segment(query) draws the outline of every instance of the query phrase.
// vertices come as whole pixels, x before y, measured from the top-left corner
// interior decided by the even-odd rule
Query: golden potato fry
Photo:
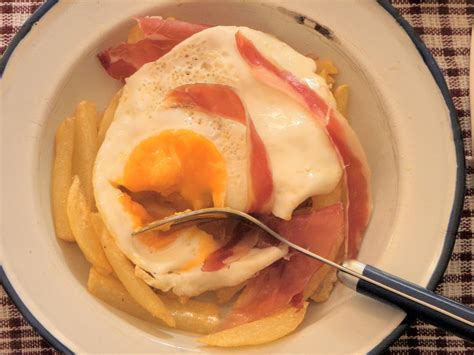
[[[319,74],[326,82],[328,85],[331,90],[335,82],[334,78],[325,70],[327,69],[323,69]]]
[[[331,271],[331,267],[327,265],[323,265],[313,274],[304,291],[304,299],[311,297],[316,294],[317,290],[318,291],[325,280],[327,276],[330,272]]]
[[[314,54],[308,54],[307,57],[313,59],[316,65],[316,74],[317,74],[324,78],[328,85],[331,90],[335,81],[333,76],[338,74],[338,70],[332,60],[328,59],[321,59],[318,55]]]
[[[225,304],[229,302],[240,290],[242,290],[246,283],[242,283],[242,284],[234,286],[221,288],[215,291],[215,296],[216,294],[218,304]]]
[[[164,323],[159,319],[154,317],[134,300],[119,280],[116,279],[110,275],[104,275],[91,268],[88,281],[88,290],[95,296],[112,306],[124,312],[141,319],[158,324],[163,325]],[[203,334],[207,334],[213,330],[219,321],[219,308],[215,305],[194,300],[190,300],[189,305],[184,306],[177,301],[166,297],[162,297],[163,302],[176,321],[176,328],[187,331]]]
[[[199,339],[200,342],[208,345],[222,347],[236,347],[240,346],[264,344],[275,340],[287,335],[296,329],[303,319],[307,308],[306,302],[303,309],[298,309],[293,307],[288,308],[268,317],[209,335]]]
[[[311,301],[312,300],[317,303],[321,303],[326,302],[329,298],[331,294],[337,280],[337,270],[332,268],[332,269],[328,271],[325,277],[322,281],[318,288],[311,297]]]
[[[136,277],[134,271],[134,266],[120,250],[115,243],[112,237],[105,228],[104,229],[101,235],[101,243],[107,257],[115,273],[119,279],[135,301],[144,308],[151,313],[151,315],[164,321],[169,327],[176,327],[176,322],[170,312],[165,306],[160,297],[142,280]]]
[[[203,302],[196,300],[190,299],[184,304],[180,303],[178,300],[166,297],[161,297],[166,307],[174,318],[176,322],[176,328],[187,331],[203,334],[210,334],[220,321],[219,314],[219,309],[217,305],[211,303]]]
[[[152,322],[157,321],[152,315],[139,305],[133,299],[121,283],[120,281],[111,276],[106,276],[96,271],[94,267],[91,267],[87,285],[89,292],[98,298],[112,306],[124,312],[141,319]]]
[[[97,131],[99,130],[100,126],[101,123],[104,115],[105,114],[101,112],[97,112],[96,117],[96,125]]]
[[[343,189],[344,180],[342,177],[335,189],[331,192],[327,194],[321,195],[313,196],[312,200],[313,206],[314,208],[319,209],[330,206],[336,203],[340,202],[344,202]]]
[[[347,107],[348,103],[349,91],[348,85],[342,84],[344,85],[339,85],[334,91],[334,95],[336,102],[338,111],[345,117],[346,117],[347,113]]]
[[[57,129],[55,145],[55,156],[52,179],[52,203],[54,224],[57,237],[63,240],[70,241],[75,241],[74,236],[70,228],[66,210],[68,193],[72,182],[72,162],[74,142],[74,118],[72,117],[64,120]]]
[[[329,59],[325,59],[319,58],[318,59],[314,59],[315,62],[317,67],[315,72],[319,74],[324,70],[327,74],[332,75],[338,74],[338,69],[335,65],[333,61]]]
[[[106,133],[109,127],[113,120],[115,113],[117,107],[122,93],[122,88],[113,96],[107,107],[105,111],[98,130],[98,145],[100,146],[103,142]]]
[[[79,176],[90,211],[95,209],[92,181],[92,175],[93,167],[98,148],[97,133],[97,113],[95,103],[87,101],[82,101],[76,106],[75,121],[74,149],[73,160],[73,170],[74,174]]]
[[[75,176],[68,195],[67,202],[67,214],[70,226],[74,236],[78,244],[86,259],[100,272],[107,274],[112,272],[112,268],[107,259],[100,243],[99,237],[96,233],[92,224],[89,209],[82,189],[81,182],[78,176]]]
[[[135,43],[143,39],[144,39],[144,34],[138,23],[133,26],[128,35],[127,43]]]
[[[104,226],[102,218],[98,212],[92,212],[91,214],[90,212],[90,217],[92,225],[100,241],[100,236],[104,228]]]

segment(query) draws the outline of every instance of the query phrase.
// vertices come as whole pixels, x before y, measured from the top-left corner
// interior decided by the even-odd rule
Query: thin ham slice
[[[175,45],[175,43],[167,41],[157,41],[145,39],[135,43],[123,43],[99,53],[97,56],[103,66],[109,75],[115,79],[120,80],[127,78],[133,74],[146,63],[154,61],[170,51]]]
[[[302,254],[295,252],[290,255],[289,260],[281,259],[263,270],[254,278],[250,280],[234,305],[229,315],[225,318],[220,326],[221,329],[229,328],[267,316],[289,305],[299,307],[303,306],[303,292],[312,275],[321,267],[321,263]],[[339,203],[319,210],[300,211],[289,222],[273,217],[267,217],[263,220],[273,229],[291,241],[324,257],[334,255],[334,250],[344,242],[344,207]]]
[[[251,188],[250,205],[247,212],[254,213],[266,213],[271,209],[273,193],[273,179],[268,156],[264,144],[255,127],[253,122],[249,117],[248,122],[248,133],[250,145],[249,157],[250,169],[250,180]]]
[[[273,180],[268,156],[263,142],[257,131],[251,118],[247,113],[243,104],[240,98],[231,87],[225,85],[213,84],[191,84],[178,87],[169,92],[165,100],[165,105],[170,106],[185,106],[234,120],[247,125],[248,138],[250,187],[250,191],[248,212],[265,213],[270,209],[273,195]]]
[[[107,49],[101,52],[97,55],[102,65],[111,77],[119,80],[123,80],[133,74],[143,65],[149,62],[155,61],[167,53],[179,43],[196,33],[208,28],[209,26],[188,23],[186,22],[168,19],[163,19],[160,17],[140,17],[135,18],[143,33],[143,39],[135,43],[121,43],[116,46]]]
[[[258,231],[250,230],[247,226],[239,225],[234,230],[229,240],[223,246],[212,253],[205,260],[201,270],[205,272],[211,272],[219,270],[246,255],[257,243],[259,239],[259,235]]]
[[[168,93],[163,104],[167,106],[181,106],[188,107],[234,120],[245,125],[247,124],[247,115],[243,104],[241,100],[234,90],[228,86],[217,84],[202,84],[198,83],[179,86]]]
[[[244,36],[241,32],[237,32],[235,37],[238,49],[242,57],[251,67],[255,76],[269,85],[285,92],[307,107],[319,124],[325,128],[339,155],[342,164],[345,168],[347,211],[347,254],[349,258],[355,257],[359,250],[363,235],[369,220],[372,208],[370,186],[370,172],[365,154],[357,137],[345,119],[337,111],[332,109],[317,93],[291,73],[280,68],[262,55],[250,40]]]
[[[140,27],[145,38],[156,40],[170,40],[180,42],[196,33],[210,27],[202,24],[196,24],[177,20],[168,18],[167,20],[159,16],[151,16],[149,17],[134,17]]]

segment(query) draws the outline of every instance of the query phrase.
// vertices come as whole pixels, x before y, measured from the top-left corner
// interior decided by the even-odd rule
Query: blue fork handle
[[[474,342],[474,309],[439,295],[427,289],[368,265],[366,265],[357,261],[351,260],[342,265],[368,278],[391,288],[391,291],[362,279],[353,277],[339,271],[338,276],[344,284],[353,288],[359,293],[390,303],[399,307],[405,311],[408,315],[417,317],[429,323],[453,333],[471,342]],[[408,298],[396,293],[396,291],[408,296]],[[426,303],[421,305],[416,300]]]

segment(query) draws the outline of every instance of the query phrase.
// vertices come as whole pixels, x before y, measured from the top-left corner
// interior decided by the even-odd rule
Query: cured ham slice
[[[98,54],[97,56],[102,65],[110,76],[118,80],[124,79],[135,73],[139,68],[145,64],[156,60],[171,50],[176,45],[173,43],[156,41],[145,39],[135,43],[122,43],[114,47],[108,49]]]
[[[165,106],[173,106],[173,105],[189,107],[231,119],[243,124],[247,124],[247,117],[243,103],[233,89],[228,86],[217,84],[190,84],[179,86],[168,93],[165,102]]]
[[[370,186],[370,174],[366,157],[357,137],[345,119],[337,111],[332,109],[317,93],[291,73],[280,68],[262,55],[250,40],[244,36],[241,32],[237,32],[235,37],[238,49],[242,57],[252,68],[255,76],[269,85],[285,92],[307,107],[319,124],[325,128],[339,155],[341,162],[345,169],[347,212],[347,254],[349,258],[355,257],[359,250],[363,235],[369,220],[372,208]]]
[[[256,246],[259,239],[259,233],[254,230],[245,229],[241,224],[233,232],[228,242],[220,248],[209,255],[206,259],[201,270],[207,272],[217,271],[233,262],[238,260],[242,257],[247,254],[249,250]]]
[[[111,77],[120,80],[127,78],[138,70],[143,65],[149,62],[155,61],[167,53],[179,43],[196,33],[208,28],[208,26],[190,23],[158,17],[141,17],[135,19],[143,34],[143,39],[134,43],[122,43],[101,52],[97,55],[102,65]]]
[[[135,19],[143,33],[144,37],[153,40],[157,40],[161,41],[166,40],[174,41],[178,43],[191,36],[209,27],[208,25],[196,24],[177,20],[168,18],[167,20],[159,16],[152,16],[150,17],[136,17]]]
[[[223,322],[221,326],[222,329],[229,328],[267,316],[289,305],[300,307],[303,305],[303,292],[312,275],[322,266],[320,262],[296,252],[289,255],[289,260],[281,259],[263,270],[254,278],[250,280],[234,305],[229,315]],[[303,211],[295,215],[289,222],[273,217],[266,217],[265,222],[273,229],[291,241],[324,257],[334,256],[334,250],[339,247],[344,240],[344,207],[339,203],[320,210]]]
[[[251,192],[248,211],[253,212],[264,213],[269,210],[271,203],[273,191],[273,180],[268,156],[264,144],[255,127],[252,120],[246,112],[243,104],[239,97],[230,86],[215,84],[191,84],[181,86],[172,90],[167,96],[165,100],[165,105],[170,106],[186,106],[206,112],[228,118],[247,125],[249,148],[249,168],[251,188],[248,190]]]
[[[273,191],[273,179],[268,156],[264,144],[255,127],[253,122],[249,117],[248,124],[248,132],[250,144],[249,158],[250,166],[250,183],[252,188],[249,190],[254,193],[250,197],[251,202],[248,211],[252,213],[265,213],[270,210],[271,206]]]

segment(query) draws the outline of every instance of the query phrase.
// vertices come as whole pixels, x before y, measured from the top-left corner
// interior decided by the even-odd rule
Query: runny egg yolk
[[[179,129],[180,130],[166,130],[157,135],[144,140],[137,145],[130,155],[124,169],[123,184],[127,189],[133,192],[148,191],[154,191],[166,197],[174,193],[178,193],[195,209],[207,207],[212,204],[216,207],[223,207],[227,180],[226,164],[224,159],[213,143],[203,136],[192,131]]]
[[[227,181],[226,165],[224,159],[213,143],[203,136],[189,130],[166,130],[139,143],[131,153],[125,165],[124,174],[120,184],[131,193],[124,192],[119,196],[119,201],[132,218],[135,228],[155,220],[154,210],[147,210],[148,203],[143,204],[134,199],[133,193],[148,192],[152,191],[169,198],[172,203],[176,198],[176,193],[180,196],[195,209],[206,207],[213,205],[217,207],[223,207]],[[190,227],[189,234],[190,238],[198,240],[196,254],[178,270],[182,272],[190,270],[202,264],[209,254],[213,252],[218,246],[211,235],[195,227]],[[145,245],[154,250],[163,248],[174,242],[181,233],[177,232],[165,232],[153,231],[136,236]]]

